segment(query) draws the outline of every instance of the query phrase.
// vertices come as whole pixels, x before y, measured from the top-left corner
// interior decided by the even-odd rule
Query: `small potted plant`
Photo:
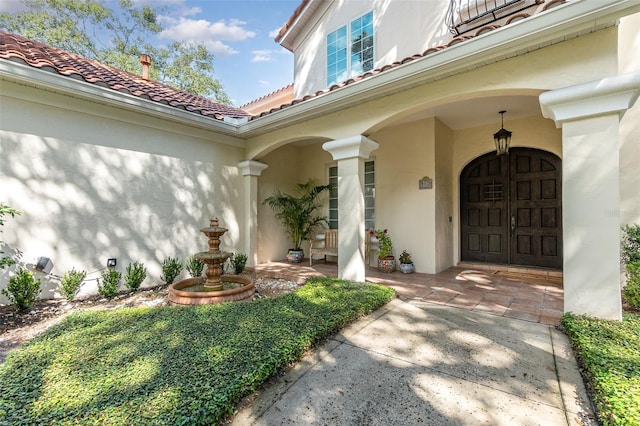
[[[395,269],[395,259],[392,253],[392,244],[390,236],[387,229],[382,230],[376,229],[378,230],[370,230],[369,233],[371,236],[375,236],[378,241],[378,270],[382,272],[393,272]]]
[[[400,265],[399,263],[399,268],[402,273],[413,273],[415,270],[413,262],[411,258],[411,254],[405,250],[404,249],[399,257]]]

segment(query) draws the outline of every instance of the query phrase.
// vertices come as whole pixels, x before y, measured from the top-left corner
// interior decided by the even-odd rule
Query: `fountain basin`
[[[229,287],[231,288],[221,290],[211,291],[202,290],[202,278],[190,278],[171,284],[168,289],[168,298],[171,303],[182,305],[197,305],[218,303],[243,300],[252,298],[255,292],[254,284],[251,279],[239,276],[224,275],[220,276],[224,287]]]

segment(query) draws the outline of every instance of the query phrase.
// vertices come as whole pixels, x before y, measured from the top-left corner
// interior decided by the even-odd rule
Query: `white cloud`
[[[259,84],[262,86],[269,86],[271,83],[269,81],[263,80],[259,80]]]
[[[134,4],[145,6],[149,6],[153,8],[159,7],[167,7],[171,14],[177,16],[192,16],[203,12],[199,6],[187,7],[186,0],[133,0]],[[162,18],[162,15],[157,17]]]
[[[200,42],[205,45],[212,53],[217,54],[223,56],[228,56],[233,55],[238,53],[238,51],[220,41],[214,40]]]
[[[202,9],[196,6],[190,8],[186,8],[181,11],[183,17],[184,16],[193,16],[198,14],[202,12]]]
[[[170,18],[165,16],[161,18],[168,27],[159,34],[165,38],[179,41],[190,40],[202,40],[206,38],[228,41],[241,41],[255,36],[255,32],[242,28],[246,23],[243,21],[233,19],[227,22],[223,20],[213,23],[203,19],[195,20],[182,17],[178,19]]]
[[[279,27],[269,32],[269,37],[273,39],[279,34],[281,28]]]
[[[262,50],[256,50],[252,51],[253,57],[251,61],[252,62],[270,62],[273,60],[272,55],[272,51],[268,49],[264,49]]]
[[[235,19],[224,21],[212,22],[202,19],[197,20],[181,17],[177,19],[167,16],[158,17],[166,28],[157,35],[161,38],[182,42],[193,42],[202,43],[214,53],[222,55],[229,55],[237,53],[237,51],[222,41],[233,42],[242,41],[255,36],[255,32],[247,30],[244,26],[246,22]]]
[[[133,0],[134,5],[135,4],[147,6],[170,5],[183,5],[185,2],[185,0]]]

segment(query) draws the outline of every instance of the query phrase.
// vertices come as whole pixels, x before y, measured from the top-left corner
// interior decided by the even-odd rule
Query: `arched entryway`
[[[562,193],[561,159],[554,154],[543,150],[528,148],[511,148],[509,155],[497,156],[494,152],[475,159],[464,168],[460,176],[461,212],[461,260],[542,267],[562,269],[562,215],[561,211]]]

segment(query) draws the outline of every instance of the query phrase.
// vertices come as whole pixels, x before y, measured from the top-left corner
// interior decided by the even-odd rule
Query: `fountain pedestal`
[[[220,243],[220,237],[229,230],[221,227],[220,228],[218,218],[214,217],[210,219],[210,226],[200,230],[208,237],[209,250],[193,255],[206,265],[206,281],[200,286],[200,278],[193,278],[180,281],[169,286],[169,300],[176,304],[206,304],[240,300],[253,297],[255,290],[253,282],[248,278],[233,276],[222,276],[223,264],[232,254],[228,252],[224,252],[219,249]]]
[[[208,237],[209,251],[195,254],[195,257],[202,261],[206,266],[205,276],[207,277],[204,286],[204,291],[223,291],[223,286],[221,277],[223,270],[222,265],[231,255],[231,253],[219,251],[220,237],[229,230],[220,227],[218,218],[214,217],[210,219],[210,226],[199,230]]]

